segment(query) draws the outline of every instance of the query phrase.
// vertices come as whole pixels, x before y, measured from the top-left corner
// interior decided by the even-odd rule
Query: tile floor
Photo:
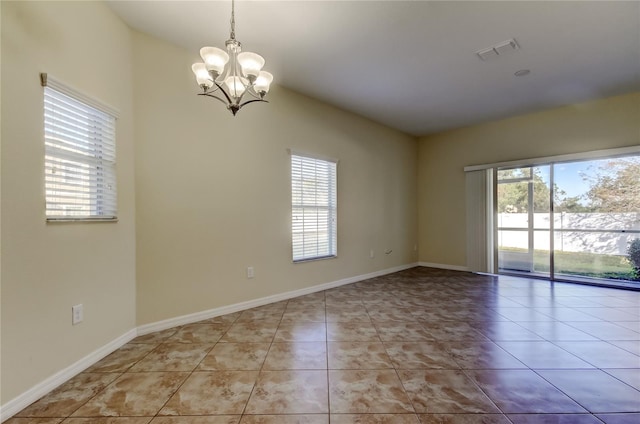
[[[640,292],[504,277],[494,277],[425,268],[414,269],[139,337],[17,414],[7,424],[37,423],[42,424],[233,424],[474,423],[640,423]]]

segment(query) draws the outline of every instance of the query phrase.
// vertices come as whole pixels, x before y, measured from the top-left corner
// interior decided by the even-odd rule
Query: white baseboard
[[[116,350],[137,336],[199,321],[268,304],[325,290],[408,269],[420,265],[417,263],[412,263],[370,273],[282,293],[248,301],[181,316],[140,326],[129,331],[86,356],[68,367],[39,383],[15,398],[0,406],[0,422],[7,420],[17,413],[49,392],[59,386]]]
[[[51,391],[105,357],[136,337],[137,333],[136,329],[134,328],[91,353],[73,364],[44,380],[0,407],[0,422],[3,422]]]
[[[450,270],[461,271],[469,272],[469,268],[465,266],[461,266],[453,265],[443,264],[424,262],[419,262],[418,264],[419,266]]]
[[[138,335],[143,335],[177,326],[193,323],[223,315],[240,311],[284,300],[309,294],[376,277],[400,271],[414,267],[418,265],[417,262],[370,273],[304,288],[243,302],[180,316],[156,322],[143,325],[138,327]]]

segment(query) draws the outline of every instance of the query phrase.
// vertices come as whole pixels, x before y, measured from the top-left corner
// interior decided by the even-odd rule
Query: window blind
[[[473,272],[494,272],[493,237],[493,195],[493,170],[482,170],[466,171],[466,199],[467,251],[467,268]]]
[[[334,257],[337,255],[337,189],[336,172],[337,166],[336,162],[292,154],[291,159],[292,205],[292,250],[294,262]]]
[[[44,92],[45,176],[46,220],[114,220],[117,216],[117,204],[115,166],[116,161],[115,142],[115,117],[111,115],[50,87],[46,86]]]

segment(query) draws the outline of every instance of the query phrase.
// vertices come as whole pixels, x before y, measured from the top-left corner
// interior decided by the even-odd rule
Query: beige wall
[[[416,261],[417,225],[417,143],[415,139],[353,115],[276,86],[269,95],[270,104],[254,104],[242,109],[235,118],[217,101],[197,96],[198,89],[189,65],[197,59],[197,51],[187,51],[142,34],[134,37],[134,77],[136,140],[137,281],[137,320],[139,325],[376,271]],[[290,223],[290,189],[288,148],[339,159],[338,172],[338,258],[294,265],[291,260]],[[249,264],[255,268],[255,279],[246,279],[246,268]],[[375,250],[375,259],[369,259],[370,248]],[[383,253],[387,248],[394,251],[388,256]]]
[[[465,198],[465,180],[463,167],[471,165],[581,152],[636,145],[640,144],[640,93],[636,93],[602,100],[574,105],[451,131],[421,138],[419,142],[419,175],[418,180],[420,261],[445,265],[466,266]]]
[[[131,32],[102,2],[2,2],[2,82],[2,152],[1,175],[2,193],[1,320],[1,403],[4,404],[38,383],[134,328],[135,324],[135,233],[131,56]],[[117,125],[119,223],[46,224],[44,212],[43,163],[43,95],[39,80],[39,72],[47,72],[62,81],[120,110],[121,115]],[[84,303],[85,322],[71,326],[71,305]]]

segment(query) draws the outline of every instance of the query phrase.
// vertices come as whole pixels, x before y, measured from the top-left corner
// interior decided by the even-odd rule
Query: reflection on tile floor
[[[5,424],[293,424],[560,423],[640,423],[640,292],[549,282],[512,277],[494,277],[420,267],[139,337],[23,410]]]

